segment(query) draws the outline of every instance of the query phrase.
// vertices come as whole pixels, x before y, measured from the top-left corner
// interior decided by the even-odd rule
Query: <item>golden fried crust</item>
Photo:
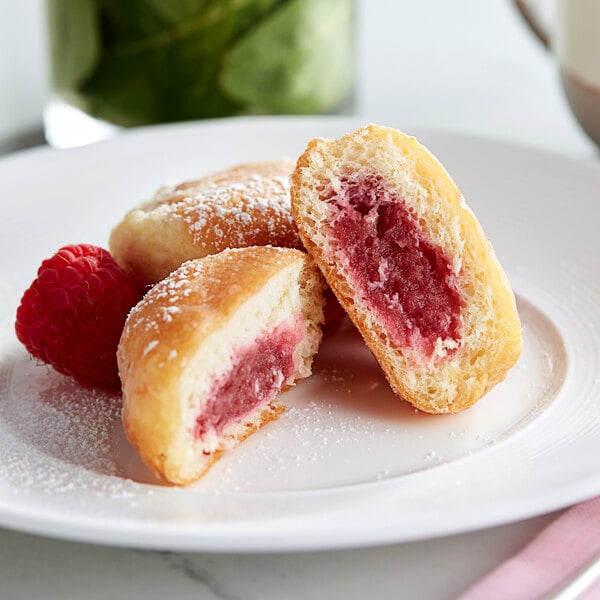
[[[138,286],[143,287],[157,282],[187,260],[217,253],[227,248],[266,245],[296,248],[302,248],[290,211],[289,178],[294,163],[286,161],[266,161],[240,165],[202,178],[159,190],[153,199],[131,210],[114,229],[110,239],[110,250],[116,260]]]
[[[438,161],[415,139],[395,130],[369,125],[336,140],[313,139],[300,157],[292,177],[292,211],[305,247],[313,257],[339,301],[355,324],[378,361],[394,391],[421,410],[433,413],[455,412],[469,407],[503,378],[522,352],[522,333],[512,290],[488,240],[473,213],[465,204],[459,189]],[[393,347],[384,329],[357,295],[340,266],[332,258],[321,194],[338,176],[356,172],[383,174],[387,187],[398,194],[418,217],[424,232],[456,264],[457,282],[463,303],[461,311],[462,331],[459,348],[447,356],[425,365],[416,365],[406,350]]]
[[[185,447],[185,440],[181,441],[194,427],[196,414],[186,426],[184,421],[189,418],[186,403],[195,399],[198,373],[202,371],[204,359],[213,355],[217,344],[236,344],[222,334],[232,318],[243,306],[277,304],[280,299],[266,296],[264,291],[271,280],[298,264],[312,305],[303,308],[311,338],[306,359],[309,365],[320,341],[323,301],[322,294],[323,284],[316,268],[305,253],[297,250],[268,247],[251,247],[242,249],[233,249],[201,259],[186,262],[168,277],[154,286],[128,316],[119,345],[117,355],[123,392],[123,421],[126,435],[146,464],[167,481],[177,484],[186,484],[199,478],[222,453],[222,448],[213,448],[195,457],[196,465],[189,469],[190,457],[178,447]],[[230,435],[228,446],[240,441],[267,422],[277,418],[284,408],[275,400]],[[297,315],[284,313],[284,318],[294,319]]]

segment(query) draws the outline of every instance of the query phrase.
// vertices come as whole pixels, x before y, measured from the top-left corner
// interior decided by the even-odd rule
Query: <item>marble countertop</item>
[[[426,541],[364,549],[311,553],[271,554],[200,554],[126,550],[53,540],[0,529],[0,597],[13,599],[54,598],[187,598],[226,599],[363,598],[368,594],[380,598],[414,598],[453,599],[490,569],[516,552],[555,517],[555,513],[492,529]],[[429,127],[500,139],[586,160],[597,160],[596,150],[579,129],[564,101],[553,60],[527,31],[509,0],[490,0],[486,2],[433,0],[409,1],[362,0],[359,7],[359,53],[360,77],[356,111],[370,121],[399,126],[408,131],[413,127]]]

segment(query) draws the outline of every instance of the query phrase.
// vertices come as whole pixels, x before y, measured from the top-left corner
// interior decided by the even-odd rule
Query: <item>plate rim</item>
[[[354,541],[348,539],[322,544],[304,538],[302,543],[280,541],[278,545],[256,536],[219,545],[202,538],[199,534],[205,528],[205,524],[195,528],[189,524],[185,525],[186,532],[174,536],[167,530],[179,527],[171,523],[153,523],[144,533],[134,520],[129,526],[120,521],[115,529],[107,531],[106,524],[102,519],[78,526],[77,531],[61,531],[66,519],[58,519],[59,513],[43,516],[37,515],[28,519],[17,510],[8,508],[4,499],[0,499],[0,525],[31,533],[75,541],[134,547],[221,552],[258,552],[318,550],[362,547],[443,536],[498,525],[563,508],[575,502],[584,500],[600,492],[600,474],[570,486],[561,496],[528,506],[521,505],[522,510],[509,515],[480,515],[469,524],[457,521],[423,535],[416,534],[400,537],[391,532],[382,537],[381,531],[376,533],[362,532],[362,536],[350,536]],[[329,127],[354,127],[367,122],[359,116],[338,117],[318,116],[304,117],[300,116],[258,117],[241,117],[151,126],[125,132],[113,138],[82,147],[63,150],[41,147],[16,152],[0,159],[0,177],[5,169],[10,169],[24,161],[43,160],[45,156],[60,153],[66,157],[71,153],[94,152],[98,146],[121,146],[124,139],[139,139],[168,132],[176,133],[199,129],[235,126],[240,124],[290,126],[306,126],[310,124],[325,124]],[[477,135],[416,126],[413,130],[417,136],[441,136],[450,139],[458,138],[469,144],[482,143],[541,157],[545,160],[558,161],[573,168],[585,168],[600,178],[600,165],[539,148]],[[479,459],[486,453],[484,448],[466,459]],[[446,467],[463,464],[462,458],[443,465]],[[134,535],[134,539],[124,539],[119,535],[127,531]],[[393,480],[372,484],[379,486],[384,484],[397,485]],[[518,435],[529,429],[532,423],[519,430]],[[431,472],[424,471],[410,475],[417,477]]]

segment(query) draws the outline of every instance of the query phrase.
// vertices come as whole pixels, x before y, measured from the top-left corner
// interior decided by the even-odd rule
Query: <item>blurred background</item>
[[[15,146],[41,139],[41,127],[43,111],[49,89],[47,39],[44,0],[30,0],[26,2],[2,2],[3,17],[0,21],[0,150],[10,145]]]
[[[559,83],[558,69],[551,55],[530,32],[510,0],[452,0],[423,0],[416,2],[409,0],[357,0],[355,18],[355,82],[353,103],[320,111],[318,105],[313,112],[354,112],[369,120],[406,128],[426,126],[495,137],[560,151],[567,149],[580,154],[589,152],[591,146],[569,111]],[[44,0],[29,0],[25,2],[4,2],[4,17],[0,22],[0,148],[8,149],[42,141],[41,129],[44,109],[50,100],[50,59],[46,5]],[[554,0],[531,0],[546,21],[552,20]],[[78,144],[87,139],[76,136],[56,145]],[[57,32],[65,44],[65,32]],[[78,3],[80,7],[91,4],[87,1]],[[59,0],[57,6],[70,4]],[[82,32],[78,24],[74,31]]]

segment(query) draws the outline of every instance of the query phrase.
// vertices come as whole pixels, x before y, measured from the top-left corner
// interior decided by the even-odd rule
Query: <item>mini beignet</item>
[[[297,250],[264,246],[225,250],[218,254],[186,262],[151,289],[129,315],[120,341],[117,355],[123,394],[123,423],[127,437],[149,467],[167,481],[176,484],[188,484],[200,478],[219,456],[285,410],[278,393],[311,374],[311,364],[322,336],[324,281],[308,254]]]
[[[217,253],[227,248],[266,245],[303,249],[291,215],[289,187],[289,178],[294,166],[290,161],[266,161],[239,165],[199,179],[160,189],[153,198],[130,211],[112,232],[109,243],[111,254],[135,284],[142,288],[160,281],[185,261]]]
[[[502,379],[521,353],[522,335],[513,292],[484,232],[457,187],[440,163],[413,138],[390,128],[366,126],[335,140],[314,139],[299,159],[292,177],[292,210],[303,243],[320,268],[338,300],[353,321],[380,364],[394,391],[423,411],[434,413],[455,412],[469,407]]]

